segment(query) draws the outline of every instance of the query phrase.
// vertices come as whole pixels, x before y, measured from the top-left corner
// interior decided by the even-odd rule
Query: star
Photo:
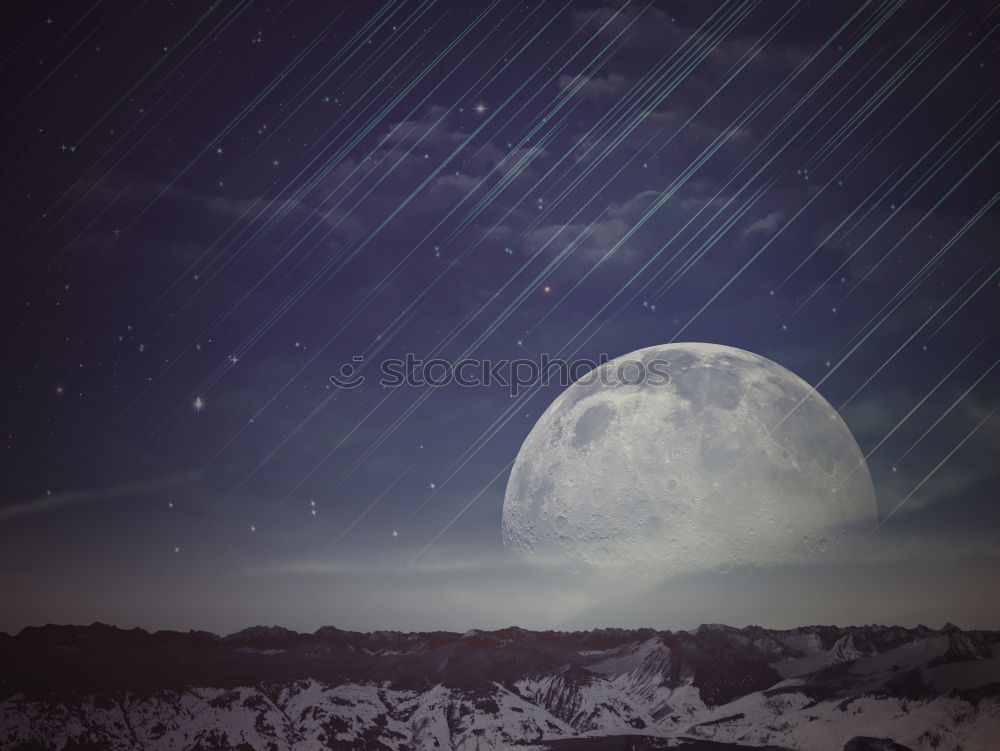
[[[395,530],[393,530],[392,535],[395,538],[399,537],[398,536],[398,532]]]
[[[487,111],[487,107],[482,102],[478,102],[473,109],[475,112],[481,116]]]
[[[252,533],[256,531],[256,527],[253,525],[251,525],[250,528],[250,530]]]
[[[551,293],[552,289],[553,288],[549,285],[545,285],[542,291],[546,294],[547,294]]]
[[[234,354],[228,358],[231,363],[234,364],[238,363],[239,360],[238,357]]]
[[[173,549],[175,553],[179,553],[180,552],[180,548],[179,546],[175,546]]]
[[[196,412],[200,412],[206,406],[204,400],[199,396],[191,403]]]
[[[432,490],[436,489],[436,485],[434,482],[430,482],[432,483],[429,483],[429,488]]]

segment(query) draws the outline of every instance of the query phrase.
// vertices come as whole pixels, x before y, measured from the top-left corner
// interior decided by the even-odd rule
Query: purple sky
[[[998,22],[994,3],[621,3],[221,2],[12,3],[3,23],[3,196],[4,483],[0,511],[0,628],[99,620],[129,626],[233,630],[260,621],[301,628],[563,627],[621,625],[685,628],[709,621],[771,625],[878,622],[999,628],[998,587],[998,351]],[[668,341],[705,341],[740,347],[772,359],[815,385],[844,418],[869,460],[881,518],[898,509],[861,549],[841,550],[811,566],[637,581],[533,568],[501,547],[500,520],[507,466],[559,386],[529,389],[514,398],[501,386],[386,389],[376,376],[386,358],[610,358]],[[328,380],[357,355],[369,380],[354,390],[336,389]]]

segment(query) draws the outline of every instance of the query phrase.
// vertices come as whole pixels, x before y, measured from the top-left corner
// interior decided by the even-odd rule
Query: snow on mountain
[[[637,699],[656,724],[661,724],[670,715],[680,716],[673,724],[683,724],[684,719],[705,708],[697,691],[692,685],[694,676],[689,666],[675,663],[673,652],[661,637],[653,637],[642,641],[599,653],[602,659],[586,664],[589,670],[607,677],[623,693]]]
[[[94,626],[47,626],[0,638],[0,749],[224,751],[342,749],[524,749],[698,748],[697,743],[727,744],[716,748],[759,748],[816,750],[995,749],[1000,733],[1000,633],[873,626],[845,628],[819,626],[783,631],[710,625],[688,632],[608,629],[586,632],[532,632],[517,628],[456,633],[347,632],[329,626],[308,635],[277,627],[254,627],[222,638],[202,632],[149,632]]]
[[[837,640],[829,652],[827,659],[828,664],[835,664],[852,661],[864,656],[873,654],[877,651],[864,637],[855,632],[850,632]]]
[[[535,704],[542,707],[577,732],[626,733],[653,727],[655,723],[651,717],[643,711],[637,702],[613,683],[581,667],[568,664],[550,674],[537,678],[527,678],[515,683],[514,688],[518,694]]]

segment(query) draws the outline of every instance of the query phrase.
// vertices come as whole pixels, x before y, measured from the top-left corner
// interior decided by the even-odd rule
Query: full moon
[[[575,566],[622,567],[641,573],[680,574],[708,570],[809,563],[821,557],[853,530],[871,531],[875,517],[875,494],[864,458],[848,427],[835,410],[814,388],[785,368],[761,356],[732,347],[702,343],[682,343],[646,348],[603,364],[569,386],[539,418],[518,452],[507,486],[502,515],[503,543],[531,558]]]

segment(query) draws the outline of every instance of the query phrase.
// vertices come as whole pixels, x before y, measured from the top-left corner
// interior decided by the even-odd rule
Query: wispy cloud
[[[0,525],[20,518],[44,514],[70,506],[116,499],[131,496],[149,495],[189,479],[190,475],[173,475],[145,482],[132,483],[100,488],[64,491],[57,493],[48,493],[40,497],[0,508]]]
[[[744,229],[743,233],[744,237],[748,236],[756,232],[762,233],[767,236],[773,235],[778,226],[784,216],[782,212],[775,211],[760,219],[753,222]]]
[[[316,575],[349,576],[365,574],[376,574],[396,575],[404,565],[395,561],[361,562],[326,562],[314,561],[290,561],[260,566],[249,567],[245,572],[255,575]],[[557,565],[534,561],[528,562],[512,556],[486,556],[480,557],[458,556],[429,561],[418,561],[409,567],[409,571],[421,573],[462,573],[480,571],[496,571],[502,569],[516,569],[530,566],[556,569]]]
[[[599,103],[615,100],[624,94],[631,84],[630,80],[624,76],[616,73],[610,73],[609,75],[592,77],[564,75],[559,78],[558,85],[561,90],[571,90],[573,95]]]

